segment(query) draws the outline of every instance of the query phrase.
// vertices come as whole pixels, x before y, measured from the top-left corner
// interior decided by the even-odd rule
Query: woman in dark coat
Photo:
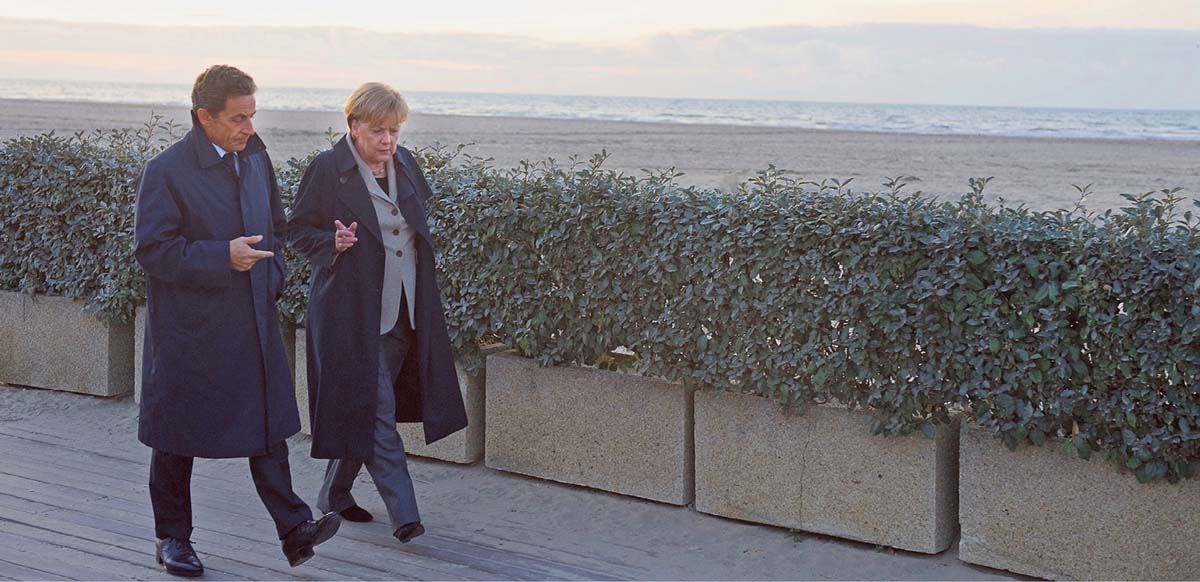
[[[349,489],[364,463],[385,502],[395,537],[404,543],[424,532],[396,422],[423,422],[427,444],[466,427],[467,422],[435,274],[435,259],[424,207],[432,192],[412,153],[397,145],[401,125],[409,113],[403,97],[388,85],[368,82],[354,91],[344,107],[349,131],[332,149],[320,153],[305,171],[288,225],[290,242],[313,266],[306,325],[309,402],[314,457],[330,459],[317,505],[353,521],[370,521],[371,515],[356,505]]]

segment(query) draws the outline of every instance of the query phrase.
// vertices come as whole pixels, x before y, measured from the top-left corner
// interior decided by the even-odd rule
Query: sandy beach
[[[523,160],[584,158],[605,149],[610,155],[607,167],[636,175],[644,168],[675,168],[685,174],[679,181],[706,187],[730,188],[770,164],[792,170],[807,179],[853,178],[856,189],[876,190],[886,176],[909,175],[921,178],[909,187],[940,196],[956,197],[968,191],[968,178],[994,176],[986,192],[989,200],[1003,199],[1039,210],[1071,207],[1078,197],[1071,184],[1093,184],[1087,207],[1097,211],[1124,205],[1120,195],[1181,186],[1188,198],[1200,195],[1200,142],[1168,141],[921,135],[780,128],[413,114],[404,128],[401,140],[408,147],[467,144],[472,155],[494,158],[497,166],[512,166]],[[185,108],[0,99],[0,139],[55,130],[61,133],[142,125],[154,111],[187,127],[191,124]],[[328,146],[326,131],[345,128],[339,112],[259,111],[255,124],[277,163]]]

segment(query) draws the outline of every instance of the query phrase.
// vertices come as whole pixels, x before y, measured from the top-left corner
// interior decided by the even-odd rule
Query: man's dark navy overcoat
[[[276,302],[283,284],[286,221],[271,161],[260,138],[253,136],[239,158],[240,177],[219,155],[198,124],[185,137],[146,163],[137,192],[135,257],[146,273],[147,301],[139,439],[152,448],[182,455],[213,458],[257,456],[300,429],[292,380],[279,326]],[[265,237],[254,248],[273,251],[275,257],[259,261],[247,272],[236,272],[230,265],[229,240],[255,234]]]

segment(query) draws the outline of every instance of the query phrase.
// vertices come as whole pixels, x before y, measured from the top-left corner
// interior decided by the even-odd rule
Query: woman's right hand
[[[335,231],[335,253],[341,253],[351,248],[357,241],[356,232],[358,226],[356,221],[348,227],[342,224],[339,219],[334,221]]]

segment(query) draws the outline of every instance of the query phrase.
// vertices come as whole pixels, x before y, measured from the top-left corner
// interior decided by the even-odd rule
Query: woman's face
[[[359,155],[370,165],[375,165],[383,163],[390,159],[396,150],[400,129],[400,123],[391,124],[378,122],[372,123],[360,120],[354,120],[351,125],[350,132]]]

